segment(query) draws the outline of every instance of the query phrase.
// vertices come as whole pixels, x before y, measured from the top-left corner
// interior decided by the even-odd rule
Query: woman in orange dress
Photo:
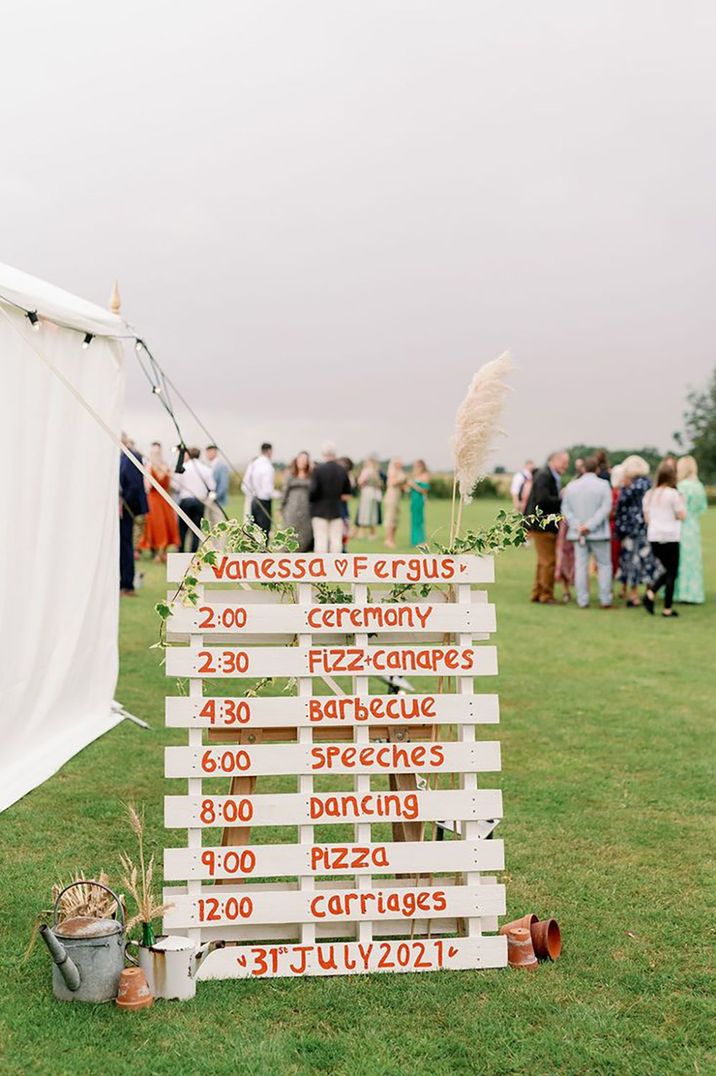
[[[157,562],[165,562],[168,545],[179,548],[179,536],[177,515],[164,499],[149,483],[145,483],[148,496],[148,512],[145,518],[145,525],[140,545],[140,549],[152,551]],[[171,469],[164,460],[160,444],[156,442],[151,445],[148,462],[150,471],[157,482],[169,493]]]

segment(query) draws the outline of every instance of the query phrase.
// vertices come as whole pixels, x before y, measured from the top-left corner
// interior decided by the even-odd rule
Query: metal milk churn
[[[53,958],[53,990],[56,998],[67,1001],[104,1002],[112,1000],[117,996],[120,974],[124,966],[125,939],[124,934],[124,916],[120,901],[115,893],[99,882],[73,882],[58,895],[54,908],[53,928],[43,925],[39,931]],[[89,884],[104,889],[115,899],[121,920],[83,916],[67,919],[58,925],[57,918],[59,900],[72,886]]]

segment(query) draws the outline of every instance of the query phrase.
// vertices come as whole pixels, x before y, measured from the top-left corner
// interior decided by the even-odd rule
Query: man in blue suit
[[[148,507],[143,475],[126,455],[122,454],[120,460],[119,482],[120,540],[120,593],[125,596],[135,596],[134,585],[135,563],[133,541],[133,531],[135,519],[146,514]],[[123,434],[123,443],[128,446],[139,463],[143,463],[141,455],[132,446]]]

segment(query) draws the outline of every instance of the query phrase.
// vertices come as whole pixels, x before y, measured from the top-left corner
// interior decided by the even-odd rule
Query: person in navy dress
[[[135,519],[146,514],[148,507],[143,475],[126,455],[122,454],[120,461],[119,479],[120,547],[120,593],[125,596],[134,596],[135,592],[134,584],[135,564],[133,541],[133,534]],[[143,463],[141,454],[132,447],[131,451],[139,463]],[[123,435],[123,443],[129,444]]]

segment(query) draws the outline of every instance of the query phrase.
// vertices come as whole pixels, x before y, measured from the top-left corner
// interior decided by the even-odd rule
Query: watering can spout
[[[52,958],[63,978],[68,989],[74,992],[79,989],[81,981],[80,974],[75,964],[69,956],[66,949],[47,925],[42,925],[40,929],[40,934],[48,948]]]

